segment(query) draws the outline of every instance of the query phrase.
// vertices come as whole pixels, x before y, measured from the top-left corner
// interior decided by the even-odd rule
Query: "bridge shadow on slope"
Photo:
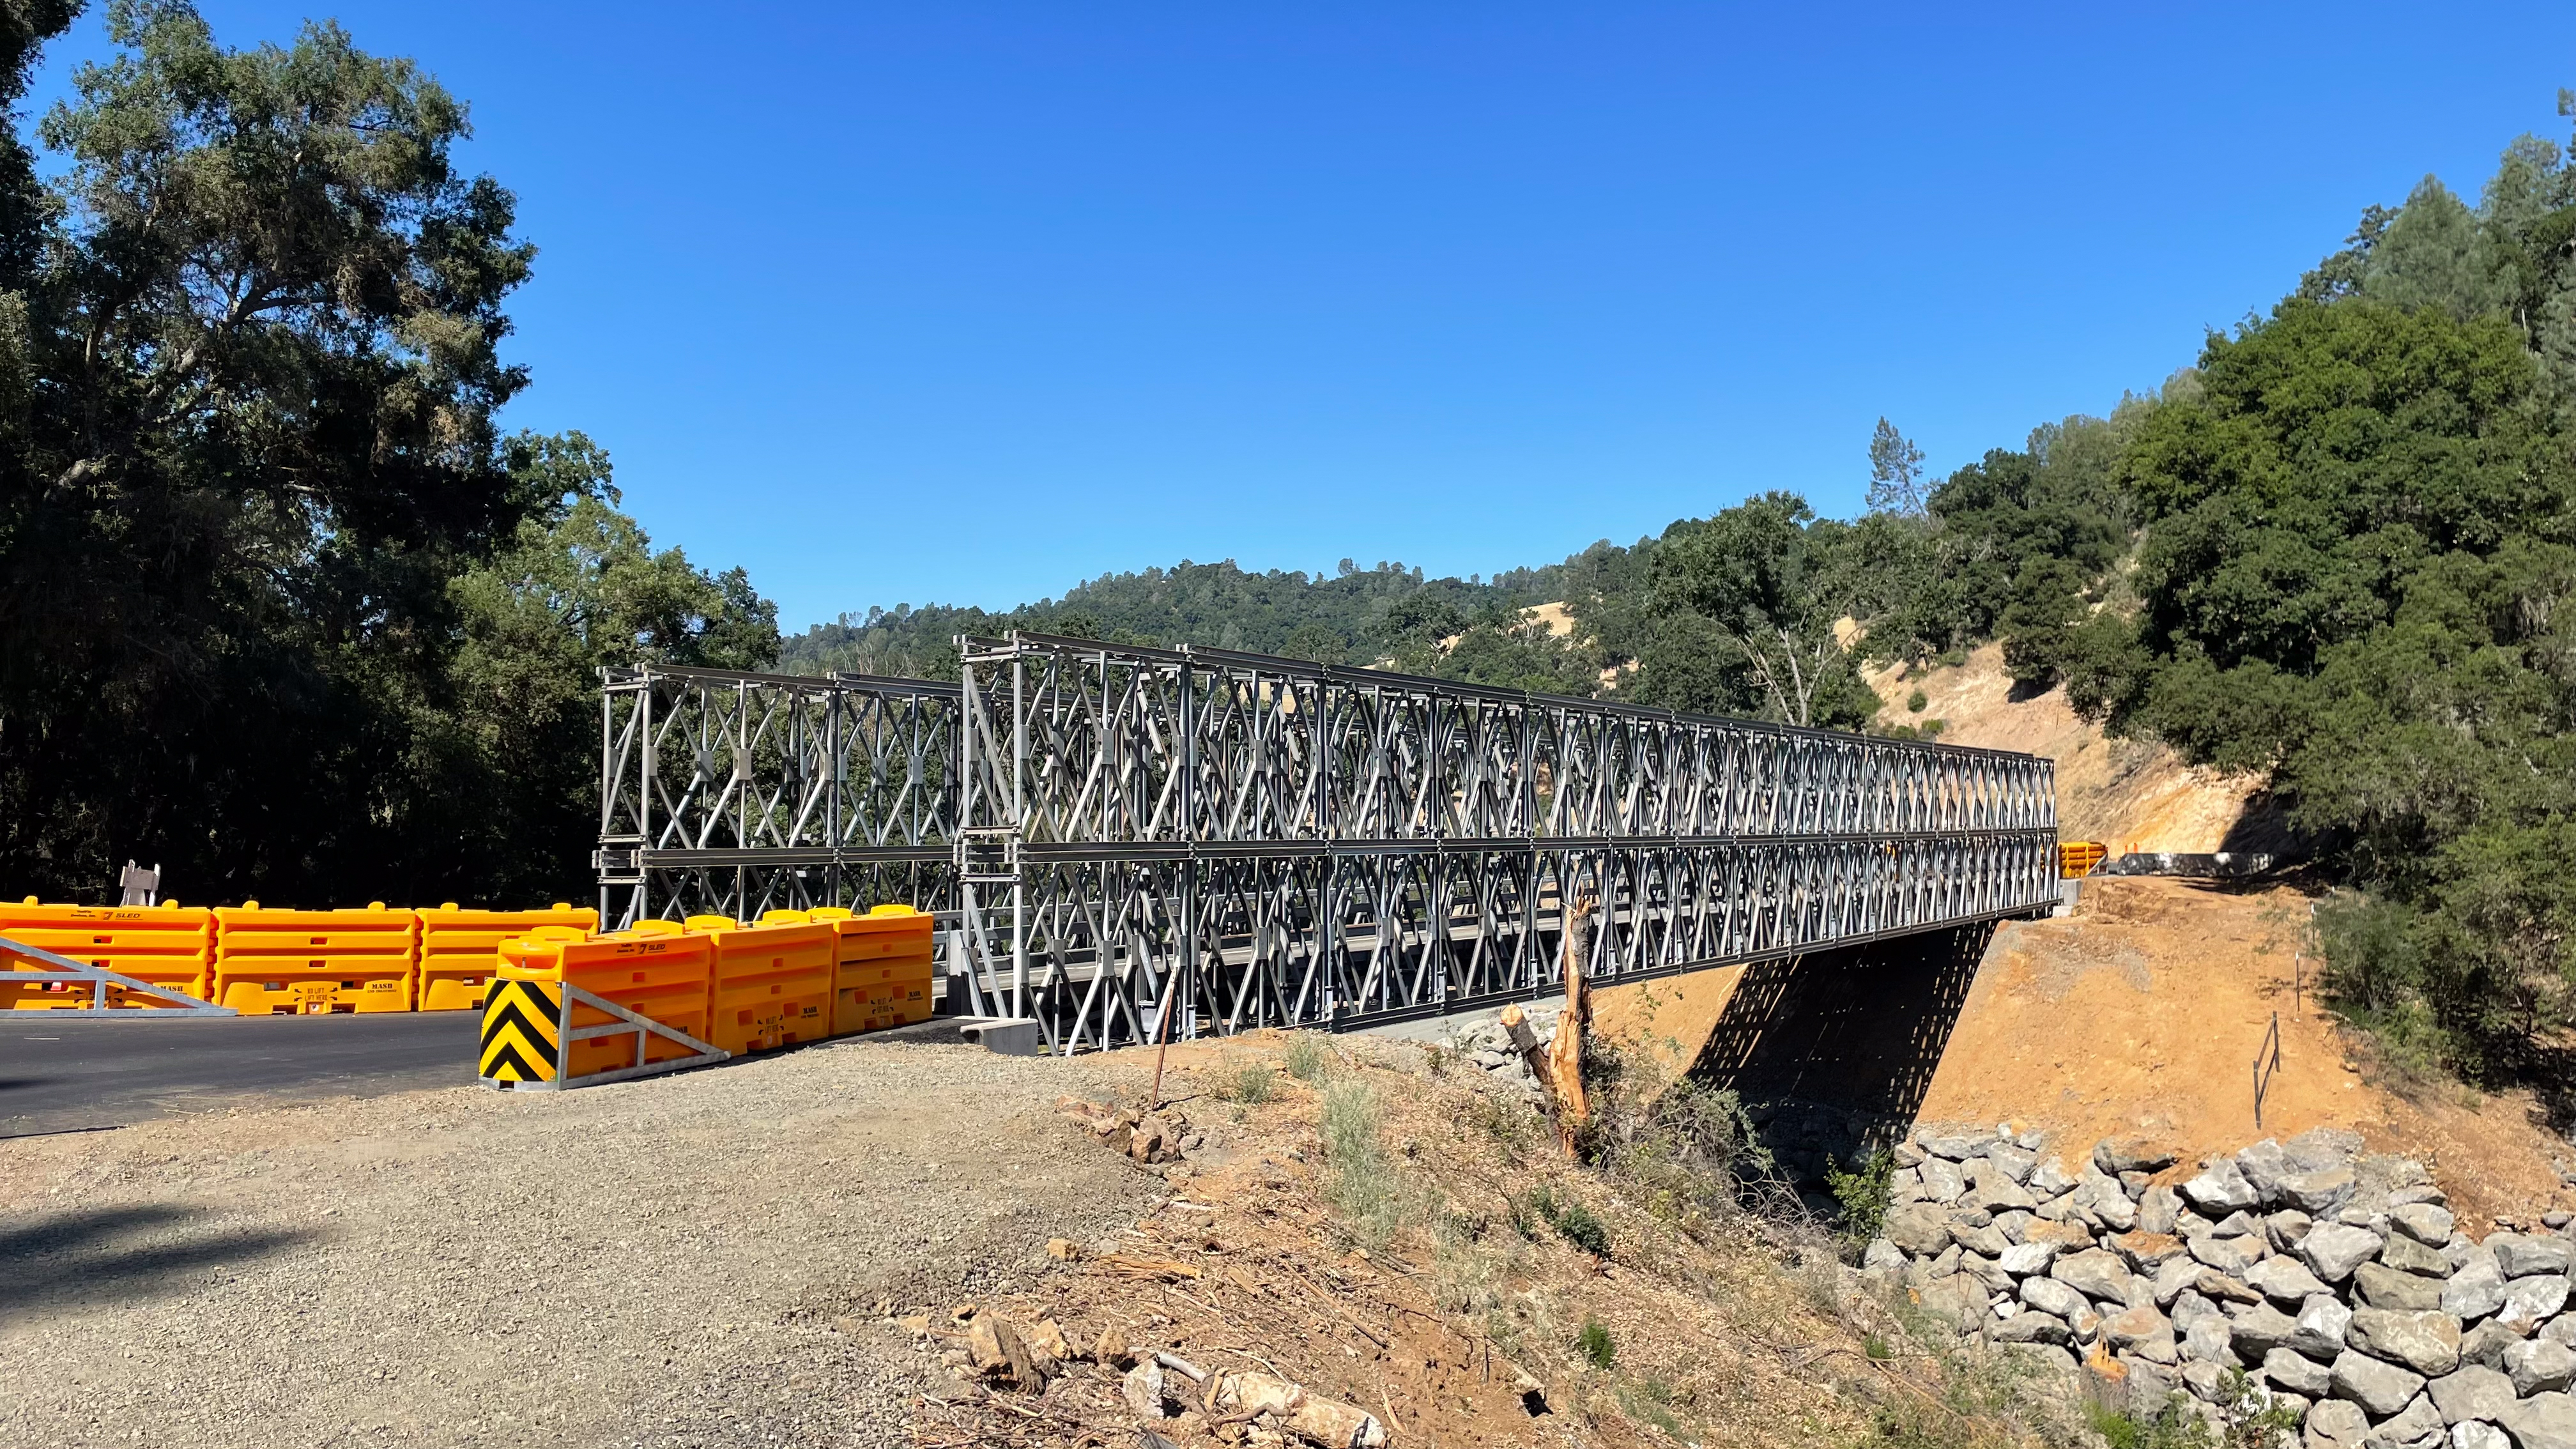
[[[1695,1078],[1735,1090],[1774,1155],[1801,1178],[1817,1179],[1830,1159],[1846,1164],[1902,1138],[1926,1096],[1995,926],[1982,923],[1748,966],[1691,1071]]]

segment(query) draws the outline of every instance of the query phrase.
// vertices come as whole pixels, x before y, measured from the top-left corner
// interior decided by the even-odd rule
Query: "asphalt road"
[[[480,1012],[281,1016],[155,1021],[138,1012],[135,1019],[47,1021],[48,1012],[0,1012],[0,1138],[111,1127],[156,1117],[222,1111],[233,1106],[472,1084]]]

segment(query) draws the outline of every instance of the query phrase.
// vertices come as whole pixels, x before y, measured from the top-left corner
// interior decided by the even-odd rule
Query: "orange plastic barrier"
[[[557,903],[547,910],[504,911],[465,909],[450,901],[437,908],[416,911],[420,926],[418,1009],[424,1011],[481,1009],[490,980],[502,964],[499,949],[503,941],[545,928],[572,929],[586,935],[598,926],[597,910]]]
[[[209,909],[168,903],[150,907],[102,907],[40,904],[32,897],[20,903],[0,905],[0,936],[139,980],[208,1000],[213,924]],[[88,983],[0,982],[0,1008],[24,1010],[91,1007],[94,1001]],[[149,1009],[178,1004],[109,986],[110,1004]]]
[[[933,1013],[934,917],[902,905],[882,905],[861,916],[838,908],[820,908],[809,913],[814,920],[828,924],[835,933],[835,958],[830,1033],[836,1037],[927,1020]]]
[[[715,939],[710,935],[686,934],[664,922],[646,921],[634,931],[594,935],[573,926],[545,926],[499,943],[500,979],[563,981],[700,1040],[708,1040],[708,996]],[[635,1037],[618,1035],[573,1042],[568,1078],[635,1066]],[[679,1059],[694,1054],[678,1042],[648,1037],[644,1056],[647,1063]],[[573,1029],[609,1024],[615,1018],[590,1006],[575,1006]]]
[[[714,950],[709,1029],[702,1039],[735,1055],[821,1039],[828,1034],[833,988],[833,933],[830,924],[813,922],[805,912],[770,912],[761,925],[745,927],[725,916],[692,916],[684,927],[711,940]]]
[[[418,961],[419,921],[414,912],[374,903],[363,909],[308,911],[262,908],[254,900],[239,907],[216,907],[211,999],[246,1014],[301,1014],[403,1012],[413,1010],[413,981]]]

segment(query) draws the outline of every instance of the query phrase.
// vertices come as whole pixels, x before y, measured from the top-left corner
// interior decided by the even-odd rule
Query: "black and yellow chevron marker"
[[[500,1082],[544,1082],[554,1079],[561,1002],[560,987],[552,982],[505,980],[491,982],[482,1020],[478,1075],[484,1080]]]

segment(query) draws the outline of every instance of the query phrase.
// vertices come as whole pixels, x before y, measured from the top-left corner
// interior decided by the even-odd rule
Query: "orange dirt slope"
[[[1921,1120],[1990,1123],[2014,1118],[2047,1128],[2059,1147],[2079,1152],[2100,1138],[2141,1132],[2184,1148],[2186,1160],[2329,1124],[2357,1130],[2372,1149],[2424,1160],[2465,1216],[2526,1218],[2576,1200],[2558,1185],[2557,1161],[2572,1154],[2537,1125],[2537,1106],[2523,1092],[2481,1098],[2452,1085],[2402,1092],[2376,1082],[2311,996],[2297,991],[2296,927],[2308,900],[2288,886],[2240,890],[2175,879],[2095,879],[2074,918],[2004,925],[1985,957],[1918,1115]],[[2254,1117],[2254,1062],[2277,1012],[2280,1028],[2279,1066],[2267,1085],[2259,1130]]]
[[[2043,754],[2056,763],[2062,837],[2071,840],[2099,840],[2115,854],[2132,850],[2178,852],[2278,849],[2284,835],[2255,777],[2225,775],[2188,766],[2165,745],[2106,738],[2068,705],[2063,687],[2017,700],[1998,644],[1979,647],[1960,665],[1925,668],[1873,667],[1863,674],[1882,700],[1880,722],[1892,726],[1942,721],[1942,742]],[[1905,706],[1918,688],[1927,700],[1919,712]]]
[[[2188,1161],[2327,1124],[2358,1130],[2371,1148],[2424,1160],[2466,1218],[2530,1219],[2553,1207],[2576,1207],[2576,1194],[2559,1187],[2558,1165],[2576,1156],[2541,1127],[2538,1106],[2526,1092],[2480,1097],[2450,1084],[2403,1090],[2379,1080],[2297,981],[2305,973],[2293,947],[2308,898],[2286,885],[2240,889],[2180,880],[2095,878],[2073,918],[2004,924],[1984,956],[1916,1115],[1921,1122],[2037,1125],[2072,1167],[2097,1139],[2143,1133],[2179,1147]],[[1646,1050],[1671,1070],[1694,1058],[1734,992],[1742,968],[1721,968],[1597,993],[1593,1019],[1604,1037]],[[2278,1013],[2280,1064],[2267,1083],[2259,1129],[2254,1114],[2254,1059]]]

